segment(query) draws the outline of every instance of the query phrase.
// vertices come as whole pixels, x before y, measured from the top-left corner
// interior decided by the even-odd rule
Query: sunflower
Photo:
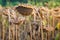
[[[57,23],[56,27],[59,31],[60,27],[60,21],[59,23]]]

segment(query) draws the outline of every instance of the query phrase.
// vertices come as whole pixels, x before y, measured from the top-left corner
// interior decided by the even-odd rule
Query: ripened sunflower
[[[23,6],[19,6],[15,7],[15,10],[19,13],[24,16],[28,16],[28,15],[32,14],[33,10],[33,8],[31,8],[28,6],[29,7]]]

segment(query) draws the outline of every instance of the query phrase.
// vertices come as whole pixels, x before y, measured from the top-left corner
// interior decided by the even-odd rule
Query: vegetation
[[[0,0],[0,40],[60,40],[60,0]],[[18,5],[21,4],[23,5]]]
[[[45,6],[45,2],[46,4],[47,2],[49,7],[53,7],[60,6],[60,0],[0,0],[0,4],[3,6],[9,6],[13,5],[11,6],[16,5],[20,3],[25,3],[34,5],[41,6]]]

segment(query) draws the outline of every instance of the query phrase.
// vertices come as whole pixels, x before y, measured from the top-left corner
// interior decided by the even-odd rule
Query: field
[[[42,1],[44,2],[40,1],[42,2],[34,1],[28,1],[27,5],[26,3],[21,3],[21,4],[19,3],[17,2],[15,5],[12,1],[11,3],[9,2],[8,1],[6,5],[2,5],[2,7],[0,4],[0,40],[60,40],[60,2],[59,4],[60,0],[59,2],[55,0],[56,1],[52,0],[54,1],[48,1],[50,2],[46,1],[48,2]],[[18,3],[20,5],[17,5],[17,3]]]
[[[0,12],[0,40],[60,40],[60,37],[59,39],[60,36],[57,37],[58,36],[56,35],[60,35],[59,31],[60,33],[60,7],[58,7],[50,9],[46,7],[42,7],[36,8],[38,7],[27,6],[25,7],[22,5],[18,6],[18,7],[11,8],[10,7],[8,8],[2,8],[4,7],[0,8],[1,9]],[[19,8],[21,9],[19,13]],[[23,6],[21,8],[19,7],[21,6]],[[30,10],[33,9],[32,11]],[[30,12],[30,13],[29,14],[29,12]],[[22,14],[21,15],[21,13],[22,13]]]

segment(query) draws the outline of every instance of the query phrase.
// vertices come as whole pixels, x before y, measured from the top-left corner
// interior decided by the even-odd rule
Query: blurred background
[[[47,7],[53,7],[60,6],[60,0],[0,0],[0,5],[5,6],[14,6],[20,3],[25,3],[34,5],[39,6],[45,6],[45,4],[48,3],[47,5],[49,6]]]

